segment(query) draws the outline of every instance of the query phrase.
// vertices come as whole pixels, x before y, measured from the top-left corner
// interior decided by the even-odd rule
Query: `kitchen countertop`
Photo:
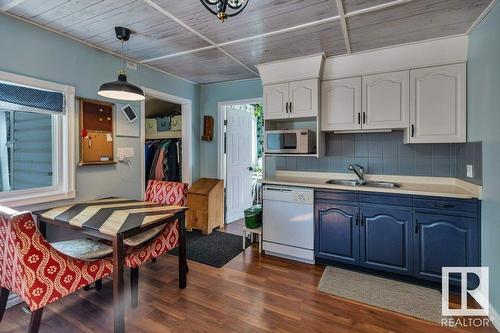
[[[277,170],[276,176],[260,179],[260,183],[267,184],[306,187],[318,189],[324,189],[358,191],[428,196],[468,199],[481,199],[482,187],[456,178],[438,177],[400,176],[374,175],[365,175],[365,180],[385,181],[398,183],[401,187],[397,188],[383,188],[364,186],[350,186],[331,184],[325,182],[332,179],[356,179],[354,174],[307,172],[287,171]]]

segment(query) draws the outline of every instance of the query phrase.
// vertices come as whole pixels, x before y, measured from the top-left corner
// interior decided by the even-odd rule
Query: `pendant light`
[[[126,74],[124,69],[125,65],[123,56],[124,42],[129,40],[131,32],[129,29],[122,27],[115,27],[115,32],[116,36],[121,42],[121,53],[122,67],[119,72],[117,81],[108,82],[101,85],[98,92],[98,95],[112,99],[131,101],[140,101],[145,99],[144,93],[142,89],[128,82]]]

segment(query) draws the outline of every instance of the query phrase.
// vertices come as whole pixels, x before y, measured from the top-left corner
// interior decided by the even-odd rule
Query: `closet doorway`
[[[142,145],[141,154],[141,167],[142,189],[143,194],[148,180],[152,179],[191,183],[192,176],[191,135],[192,131],[191,112],[191,100],[186,99],[145,88],[143,88],[146,97],[141,106],[141,141]]]

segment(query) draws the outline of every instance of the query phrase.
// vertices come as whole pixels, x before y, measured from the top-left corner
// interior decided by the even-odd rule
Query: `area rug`
[[[242,236],[227,233],[214,230],[210,235],[204,235],[200,232],[202,231],[194,230],[191,232],[186,232],[186,245],[187,259],[219,268],[222,267],[243,251],[242,246]],[[178,256],[178,249],[176,248],[168,253]],[[245,249],[251,244],[247,239]]]
[[[319,291],[389,310],[429,321],[437,323],[441,323],[441,294],[438,290],[395,280],[352,271],[335,267],[326,267],[318,286]]]

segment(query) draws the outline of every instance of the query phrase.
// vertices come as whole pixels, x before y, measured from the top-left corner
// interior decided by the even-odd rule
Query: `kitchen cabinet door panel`
[[[264,86],[264,117],[266,120],[277,119],[284,119],[289,118],[289,114],[287,112],[287,104],[289,100],[289,92],[288,83],[284,83],[280,84],[276,84]]]
[[[319,87],[318,80],[314,79],[309,80],[289,82],[290,102],[290,118],[318,117]]]
[[[415,258],[414,262],[415,266],[414,271],[416,277],[441,282],[441,271],[442,267],[450,267],[475,266],[479,265],[479,237],[477,219],[469,217],[423,213],[416,212],[415,215],[415,233],[414,252]],[[460,283],[457,279],[451,281],[458,284]]]
[[[361,214],[360,241],[360,261],[362,266],[407,275],[411,275],[412,271],[412,257],[411,209],[405,209],[382,207],[361,207]]]
[[[466,64],[455,64],[453,65],[442,66],[412,70],[410,74],[410,120],[409,143],[439,143],[466,142]]]
[[[359,263],[359,226],[357,222],[358,211],[358,207],[354,206],[350,206],[323,204],[316,204],[315,208],[316,220],[316,238],[315,251],[317,256],[323,258],[348,263]]]
[[[409,122],[409,71],[396,72],[373,75],[362,76],[363,85],[362,124],[363,129],[393,129],[408,128]]]
[[[322,101],[321,105],[322,115],[322,131],[349,130],[361,130],[361,77],[355,77],[353,78],[325,81],[322,82],[322,91],[321,95]]]

